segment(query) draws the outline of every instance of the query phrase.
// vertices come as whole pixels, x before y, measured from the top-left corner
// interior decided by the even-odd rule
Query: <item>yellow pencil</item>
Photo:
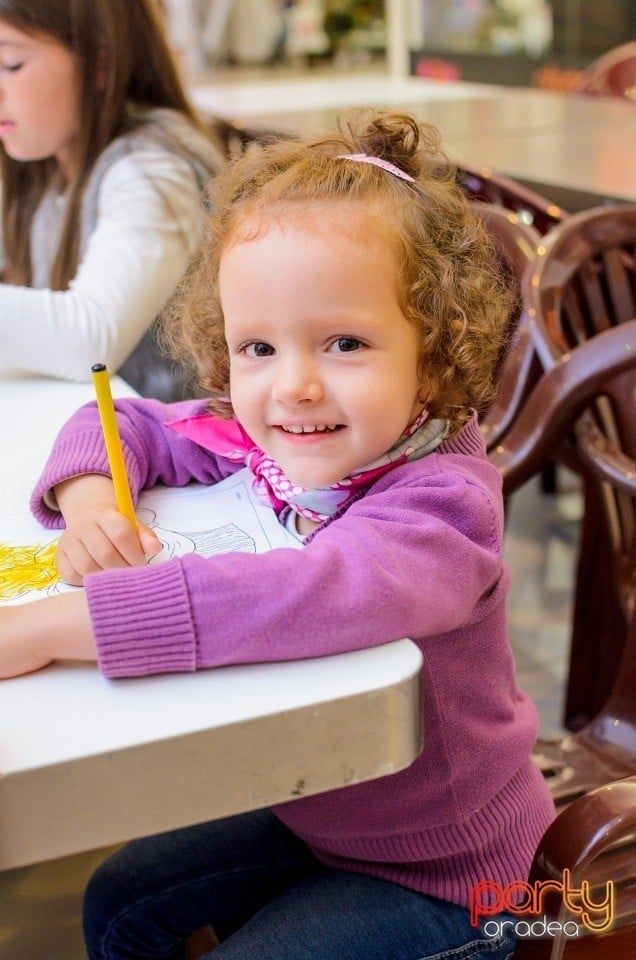
[[[98,363],[91,368],[100,418],[115,494],[118,511],[128,519],[136,530],[137,525],[132,498],[125,465],[121,443],[110,386],[108,371],[104,364]]]

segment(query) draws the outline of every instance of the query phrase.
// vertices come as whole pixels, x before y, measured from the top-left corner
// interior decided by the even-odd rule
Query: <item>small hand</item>
[[[153,531],[144,524],[139,524],[136,531],[125,517],[123,517],[111,503],[96,503],[69,524],[59,540],[56,555],[56,562],[62,581],[74,585],[81,585],[86,575],[100,570],[144,565],[148,558],[160,552],[162,548],[161,542]]]

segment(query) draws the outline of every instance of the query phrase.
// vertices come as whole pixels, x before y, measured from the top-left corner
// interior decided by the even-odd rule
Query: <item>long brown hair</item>
[[[80,101],[80,175],[70,186],[67,215],[52,272],[51,285],[53,289],[65,289],[78,268],[79,216],[83,191],[95,160],[111,141],[132,125],[125,104],[177,109],[199,127],[199,121],[185,93],[164,33],[160,10],[155,0],[0,0],[0,20],[23,32],[46,35],[60,42],[76,55],[79,65]],[[2,178],[2,224],[6,282],[29,286],[31,274],[29,243],[32,218],[44,193],[59,173],[55,158],[23,162],[12,160],[0,144],[0,174]]]

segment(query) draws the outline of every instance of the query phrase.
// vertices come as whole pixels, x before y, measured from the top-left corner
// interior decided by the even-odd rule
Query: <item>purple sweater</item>
[[[551,797],[530,757],[538,727],[535,706],[517,686],[506,627],[505,604],[509,576],[502,559],[503,510],[500,476],[487,460],[479,428],[474,421],[426,457],[391,470],[307,538],[303,551],[282,548],[260,555],[235,553],[209,558],[191,554],[155,566],[99,572],[86,578],[86,589],[101,671],[110,678],[334,654],[410,636],[422,652],[424,751],[408,769],[382,778],[276,806],[275,812],[327,864],[374,875],[466,906],[473,883],[491,879],[503,884],[525,878],[538,841],[554,815]],[[158,483],[179,487],[193,480],[211,485],[239,468],[163,426],[163,422],[202,411],[200,401],[166,406],[150,399],[117,402],[122,443],[133,496]],[[42,495],[60,481],[84,472],[109,473],[95,404],[80,409],[62,430],[31,500],[35,516],[49,528],[64,525],[60,515],[46,507]]]

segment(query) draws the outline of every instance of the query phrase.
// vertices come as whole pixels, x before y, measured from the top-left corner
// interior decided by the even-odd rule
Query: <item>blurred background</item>
[[[195,81],[212,72],[217,80],[221,71],[249,71],[257,68],[279,74],[283,71],[367,68],[441,78],[565,89],[574,85],[580,71],[602,53],[636,36],[636,4],[631,0],[157,0],[164,6],[169,34],[187,73]]]

